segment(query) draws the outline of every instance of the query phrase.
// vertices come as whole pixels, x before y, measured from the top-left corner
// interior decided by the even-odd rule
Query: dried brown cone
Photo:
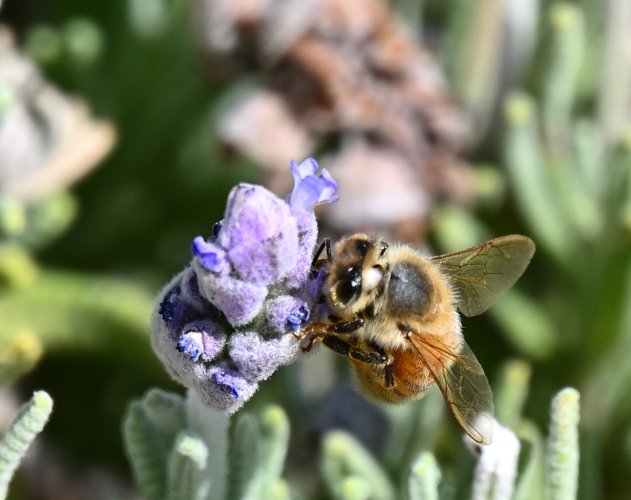
[[[398,23],[386,4],[379,0],[199,0],[198,18],[214,75],[237,67],[264,76],[270,86],[243,91],[220,119],[219,135],[226,144],[248,156],[266,169],[270,187],[279,191],[288,189],[284,182],[288,159],[302,159],[318,148],[318,159],[340,180],[341,201],[322,215],[328,228],[340,233],[359,230],[375,231],[385,236],[408,240],[421,239],[428,214],[435,200],[443,196],[462,201],[470,198],[469,168],[457,155],[466,144],[469,133],[466,118],[450,97],[443,74],[435,59]],[[376,208],[371,205],[377,199],[381,200]]]

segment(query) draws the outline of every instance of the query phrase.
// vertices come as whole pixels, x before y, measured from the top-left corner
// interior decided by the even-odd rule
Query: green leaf
[[[410,471],[407,487],[408,495],[409,500],[438,500],[439,496],[438,491],[438,487],[441,480],[441,473],[436,460],[433,454],[429,452],[423,452],[418,457],[413,464]]]
[[[324,438],[321,466],[323,476],[326,484],[332,496],[337,499],[345,499],[344,492],[345,480],[350,477],[361,477],[369,484],[372,491],[371,497],[375,500],[393,500],[396,496],[392,484],[376,459],[367,451],[349,434],[339,431],[332,431]]]
[[[551,500],[572,500],[576,498],[578,483],[579,444],[578,439],[579,407],[579,392],[572,388],[564,388],[552,400],[550,427],[547,448],[547,480],[548,492]]]
[[[248,413],[241,413],[232,424],[230,431],[229,464],[229,474],[227,500],[240,500],[244,497],[250,480],[254,477],[259,457],[259,447],[260,429],[255,417]]]
[[[210,490],[206,498],[213,500],[225,498],[227,486],[228,464],[228,437],[229,417],[225,414],[212,410],[203,403],[195,391],[189,389],[187,394],[186,409],[188,426],[187,430],[200,437],[206,445],[208,450],[208,461],[207,478],[210,483]]]
[[[167,468],[167,500],[203,500],[209,493],[211,485],[206,469],[208,462],[208,448],[202,440],[189,431],[183,431],[176,439],[174,447],[170,455]]]
[[[15,471],[31,444],[47,423],[53,408],[53,402],[50,396],[44,391],[35,391],[30,401],[21,407],[17,416],[6,433],[0,441],[0,498],[6,498],[9,483]]]
[[[158,431],[140,402],[132,400],[123,421],[123,434],[125,448],[132,467],[132,471],[137,485],[144,496],[150,500],[164,500],[167,489],[167,456],[168,450]]]
[[[277,406],[271,406],[263,411],[259,420],[260,432],[256,448],[257,461],[255,465],[254,473],[249,481],[243,498],[249,500],[256,500],[269,497],[275,489],[282,472],[286,455],[289,438],[289,422],[283,410]]]
[[[507,168],[511,181],[513,194],[524,216],[534,232],[532,236],[538,246],[545,246],[557,259],[560,263],[564,263],[575,247],[575,238],[559,202],[553,178],[543,151],[542,142],[539,136],[535,102],[528,96],[522,93],[513,93],[506,99],[505,112],[507,126],[504,155]]]
[[[498,383],[495,384],[494,395],[495,415],[497,420],[507,427],[514,429],[520,418],[526,398],[527,398],[532,370],[531,366],[527,362],[520,360],[512,360],[505,363],[502,367]]]

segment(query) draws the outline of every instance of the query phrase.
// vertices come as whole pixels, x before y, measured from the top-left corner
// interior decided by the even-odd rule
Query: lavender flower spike
[[[293,334],[309,320],[314,308],[322,276],[311,279],[309,269],[317,237],[317,224],[313,210],[316,205],[336,200],[337,184],[325,169],[318,174],[318,164],[311,158],[298,164],[292,162],[291,167],[295,182],[293,192],[285,201],[261,186],[241,184],[231,190],[222,222],[215,225],[209,238],[198,236],[192,241],[192,262],[167,285],[156,301],[152,323],[152,346],[171,376],[180,383],[195,390],[207,406],[232,415],[256,392],[259,383],[269,377],[278,367],[292,362],[300,352],[299,344]]]
[[[291,170],[294,177],[294,188],[289,198],[289,203],[292,208],[307,211],[312,211],[316,205],[334,202],[339,198],[336,194],[338,186],[326,169],[322,169],[321,173],[317,177],[318,163],[312,158],[308,158],[299,164],[291,161]]]

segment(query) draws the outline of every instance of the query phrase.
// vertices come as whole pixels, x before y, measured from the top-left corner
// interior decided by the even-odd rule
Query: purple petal
[[[326,273],[324,268],[320,267],[316,272],[315,276],[310,276],[307,285],[307,292],[310,298],[313,303],[317,302],[322,292],[322,287]]]
[[[225,273],[229,272],[229,264],[227,261],[225,251],[216,244],[206,241],[201,235],[194,238],[191,250],[192,253],[195,258],[199,259],[200,264],[206,269],[218,273]]]
[[[295,289],[301,289],[304,285],[308,277],[312,264],[314,248],[316,244],[318,232],[317,223],[315,215],[312,211],[294,210],[292,212],[297,222],[299,239],[296,265],[288,274],[286,278],[287,287]]]
[[[180,282],[181,294],[182,300],[188,304],[192,308],[201,315],[205,314],[211,306],[205,298],[201,296],[197,279],[197,277],[192,267],[188,266],[182,273]]]
[[[178,284],[169,290],[160,303],[158,311],[163,320],[169,328],[176,326],[181,319],[182,313],[184,306],[180,300],[181,290],[179,284]]]
[[[219,276],[207,271],[199,265],[194,265],[198,280],[201,295],[223,313],[232,326],[237,327],[245,325],[254,319],[261,309],[268,292],[267,288],[240,280],[229,275]]]
[[[176,279],[169,284],[170,287],[163,297],[158,306],[158,313],[174,337],[178,335],[181,328],[185,323],[192,320],[198,313],[185,299],[182,294],[180,280]]]
[[[244,402],[251,398],[258,388],[258,384],[247,380],[240,374],[236,368],[227,363],[221,363],[210,368],[205,380],[200,380],[196,385],[196,389],[204,403],[214,409],[232,414],[242,406]]]
[[[336,202],[339,198],[336,194],[338,187],[337,183],[330,174],[326,168],[323,168],[321,174],[322,186],[322,190],[320,196],[318,200],[318,204],[329,203]]]
[[[312,211],[316,205],[336,201],[339,197],[334,194],[337,192],[338,186],[328,171],[324,168],[319,175],[316,175],[318,165],[314,159],[310,158],[297,165],[293,161],[291,167],[294,178],[294,188],[289,198],[289,203],[293,209],[297,210]]]
[[[295,266],[298,241],[296,222],[287,204],[269,191],[259,186],[241,184],[232,190],[228,202],[224,222],[218,237],[218,242],[226,251],[233,268],[242,280],[258,285],[266,285],[280,280]]]
[[[287,318],[287,325],[293,332],[297,332],[308,321],[310,313],[308,308],[304,305],[298,308],[291,313]]]
[[[239,398],[239,392],[237,388],[239,384],[235,383],[235,378],[228,373],[222,370],[214,372],[211,376],[211,381],[225,389],[226,394],[228,394],[234,399]]]
[[[201,363],[197,364],[193,362],[190,356],[184,356],[178,351],[177,346],[180,336],[182,326],[178,326],[176,330],[172,330],[159,312],[159,303],[163,301],[159,299],[152,315],[151,328],[151,343],[154,351],[164,365],[166,370],[173,379],[186,386],[191,387],[194,381],[199,378],[204,378],[207,368]],[[165,297],[169,292],[162,292]],[[190,319],[181,324],[189,323]],[[177,281],[179,276],[171,282]]]
[[[293,296],[287,295],[283,295],[267,301],[265,315],[268,324],[273,330],[276,335],[283,335],[292,332],[296,332],[309,319],[309,307],[307,303]]]
[[[202,338],[203,332],[189,332],[181,336],[176,346],[177,350],[185,354],[194,362],[198,361],[203,352],[203,340]]]
[[[208,362],[215,358],[221,351],[226,341],[226,337],[217,324],[209,320],[199,320],[187,324],[183,329],[177,344],[176,349],[185,354],[194,362],[202,361]]]
[[[318,164],[316,160],[312,158],[307,158],[298,164],[293,160],[290,161],[290,166],[292,174],[294,178],[294,182],[297,184],[306,177],[315,175],[318,168]]]

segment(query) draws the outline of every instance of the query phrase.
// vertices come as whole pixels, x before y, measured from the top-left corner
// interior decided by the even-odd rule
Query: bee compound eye
[[[360,239],[356,241],[356,248],[358,252],[362,257],[366,255],[370,247],[370,242],[364,239]]]
[[[362,283],[361,266],[353,266],[348,268],[341,279],[335,284],[335,294],[337,299],[343,304],[347,304],[357,297],[361,291]]]

